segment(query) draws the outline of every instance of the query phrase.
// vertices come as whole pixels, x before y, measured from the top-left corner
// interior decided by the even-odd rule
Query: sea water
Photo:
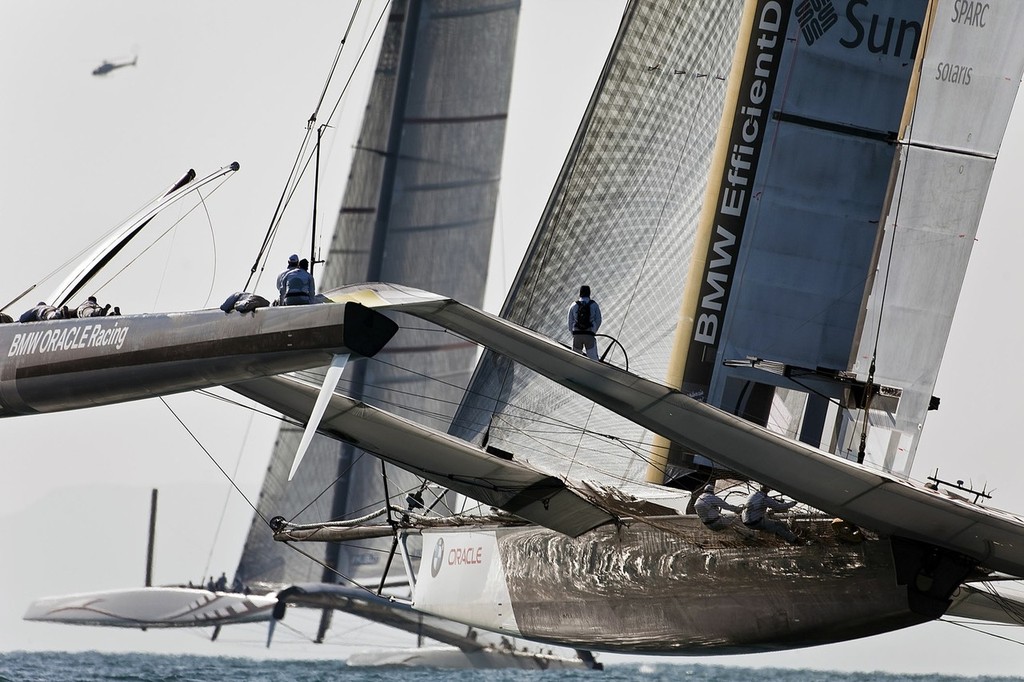
[[[130,654],[33,652],[0,653],[0,682],[84,682],[99,681],[164,682],[218,681],[229,682],[307,682],[337,680],[352,682],[434,682],[441,680],[456,682],[524,682],[528,681],[609,682],[641,681],[646,682],[906,682],[1007,682],[1024,678],[887,674],[876,672],[855,673],[771,668],[749,668],[668,663],[607,665],[604,671],[564,671],[478,670],[456,671],[421,668],[348,667],[341,661],[311,660],[260,660],[240,658]]]

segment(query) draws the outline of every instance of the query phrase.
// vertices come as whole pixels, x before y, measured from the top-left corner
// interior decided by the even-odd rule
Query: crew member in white
[[[768,517],[769,510],[782,511],[790,509],[796,505],[796,501],[782,502],[769,496],[770,487],[766,485],[761,485],[760,489],[751,493],[746,502],[742,512],[742,523],[749,528],[776,534],[791,544],[799,544],[798,538],[785,523],[772,519]]]
[[[705,526],[715,531],[720,531],[729,527],[737,519],[735,515],[724,511],[741,512],[744,507],[731,504],[714,494],[714,486],[710,484],[704,487],[704,491],[695,502],[695,510],[698,516]]]

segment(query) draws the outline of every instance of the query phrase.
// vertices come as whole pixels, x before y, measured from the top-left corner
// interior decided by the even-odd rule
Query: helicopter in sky
[[[123,67],[136,66],[138,57],[136,56],[130,61],[117,63],[104,60],[103,63],[92,71],[92,75],[97,76],[104,76],[115,70]]]

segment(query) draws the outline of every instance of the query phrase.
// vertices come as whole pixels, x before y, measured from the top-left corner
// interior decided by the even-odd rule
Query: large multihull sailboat
[[[500,319],[479,314],[445,297],[376,284],[332,296],[414,314],[488,347],[450,432],[471,445],[392,419],[360,402],[335,396],[320,428],[537,525],[422,531],[425,560],[418,571],[413,606],[426,612],[541,640],[618,650],[669,653],[739,652],[795,647],[854,638],[958,613],[1018,624],[991,578],[1022,575],[1021,519],[950,492],[911,483],[908,476],[926,414],[939,405],[932,388],[1003,131],[1019,83],[1024,55],[1009,48],[1022,10],[1014,3],[990,3],[983,19],[951,2],[795,3],[764,1],[698,7],[656,2],[630,3],[592,103]],[[692,489],[729,478],[764,482],[810,506],[795,524],[811,545],[793,546],[769,537],[713,533],[685,513]],[[612,319],[609,332],[627,351],[629,372],[579,357],[545,337],[564,338],[564,309],[580,283],[589,283]],[[238,385],[235,389],[297,418],[307,413],[317,387],[279,377]],[[417,453],[406,446],[411,433],[420,433]]]
[[[659,653],[726,653],[806,646],[883,632],[954,613],[1017,624],[993,578],[1024,576],[1024,520],[908,479],[941,353],[1024,56],[1007,49],[1023,17],[1016,3],[990,3],[984,17],[965,18],[954,2],[795,3],[765,0],[700,6],[655,1],[630,3],[597,90],[502,315],[489,316],[446,296],[381,283],[330,291],[332,302],[415,316],[487,347],[450,434],[436,431],[348,396],[334,394],[318,429],[503,512],[457,531],[398,524],[396,547],[419,535],[428,557],[414,575],[413,608],[504,633],[592,648]],[[795,525],[810,545],[791,545],[740,529],[715,534],[686,512],[693,488],[728,480],[764,482],[808,505]],[[564,337],[564,309],[581,281],[591,285],[606,311],[607,329],[629,356],[596,363],[550,339]],[[296,378],[274,377],[233,383],[230,387],[300,421],[309,415],[320,387]],[[326,606],[330,590],[323,587],[294,598]],[[277,538],[295,542],[298,529],[279,523]]]
[[[478,306],[482,303],[499,182],[520,3],[488,0],[456,5],[416,1],[390,3],[381,17],[381,47],[334,237],[317,280],[327,288],[346,282],[388,278],[446,291]],[[405,582],[405,570],[387,560],[392,538],[365,537],[357,541],[296,550],[272,541],[266,519],[283,513],[291,522],[316,521],[325,506],[335,518],[360,517],[387,497],[390,505],[405,505],[406,496],[443,511],[454,503],[453,496],[426,488],[418,477],[380,462],[352,445],[316,437],[294,481],[288,472],[303,430],[287,423],[281,426],[235,577],[247,593],[183,588],[133,588],[39,600],[29,610],[25,618],[93,625],[151,628],[213,626],[270,618],[274,605],[306,593],[303,585],[315,585],[345,598],[327,605],[313,639],[324,642],[336,608],[448,644],[447,650],[421,646],[411,652],[394,651],[383,661],[473,667],[594,667],[576,657],[563,658],[392,605],[379,591]],[[406,333],[389,351],[391,358],[371,367],[352,363],[345,378],[346,391],[408,414],[431,415],[429,424],[446,428],[469,379],[477,352],[473,345],[429,328]],[[424,387],[443,376],[447,387],[426,396]],[[467,271],[466,260],[486,264]],[[390,363],[402,357],[401,370]],[[324,494],[325,481],[335,481]]]

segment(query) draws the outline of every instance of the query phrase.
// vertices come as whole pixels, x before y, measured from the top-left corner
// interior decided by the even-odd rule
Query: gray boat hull
[[[888,539],[867,535],[858,545],[837,541],[827,520],[803,521],[797,527],[815,543],[792,547],[773,537],[739,528],[714,534],[692,516],[619,527],[601,527],[574,539],[536,526],[423,533],[425,554],[417,583],[416,609],[466,621],[475,618],[474,625],[548,642],[598,650],[658,654],[733,654],[811,646],[881,633],[929,620],[909,609],[907,587],[897,583],[893,553]]]
[[[334,354],[346,353],[358,356],[373,356],[398,329],[387,317],[354,303],[262,308],[246,314],[213,310],[180,313],[115,316],[0,325],[0,416],[24,415],[104,405],[210,387],[268,375],[327,365]]]

